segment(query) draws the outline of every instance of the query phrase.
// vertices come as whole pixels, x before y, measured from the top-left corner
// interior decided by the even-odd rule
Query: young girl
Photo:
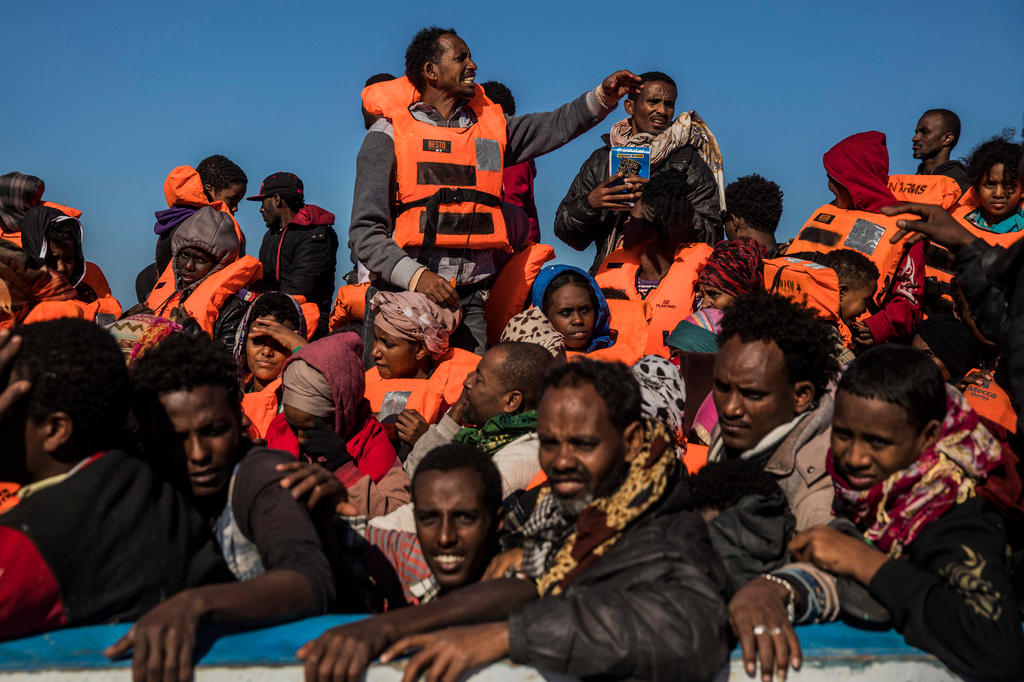
[[[975,228],[997,234],[1015,233],[1024,230],[1024,211],[1021,206],[1022,185],[1017,173],[1022,153],[1021,145],[1016,144],[1001,136],[997,136],[984,142],[973,150],[969,159],[968,171],[972,187],[973,200],[968,196],[961,200],[963,207],[954,213],[955,217]]]
[[[823,525],[795,536],[789,548],[795,556],[833,574],[859,582],[890,613],[892,625],[903,634],[908,643],[931,653],[957,673],[971,678],[1020,679],[1024,674],[1024,638],[1007,555],[1006,524],[988,500],[1001,501],[999,486],[986,486],[1004,464],[1007,448],[987,430],[959,392],[946,386],[936,365],[921,352],[903,346],[883,346],[864,353],[849,368],[838,385],[828,467],[834,481],[836,514],[852,521],[864,537],[856,538]]]
[[[552,265],[543,268],[534,283],[531,294],[532,305],[540,309],[552,325],[563,337],[566,350],[586,353],[611,346],[609,308],[602,293],[592,278],[579,268],[566,265]]]

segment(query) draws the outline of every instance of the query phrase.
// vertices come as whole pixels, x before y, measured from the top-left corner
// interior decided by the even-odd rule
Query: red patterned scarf
[[[853,490],[836,470],[830,450],[826,468],[832,476],[835,490],[835,514],[851,518],[870,541],[893,558],[898,557],[927,525],[940,517],[953,506],[975,496],[977,487],[1005,460],[1006,446],[987,429],[959,391],[947,386],[947,409],[938,441],[911,465],[865,491]]]

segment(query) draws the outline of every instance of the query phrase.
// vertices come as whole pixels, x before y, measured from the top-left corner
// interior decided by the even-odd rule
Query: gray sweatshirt
[[[412,278],[422,265],[416,260],[418,249],[399,247],[392,238],[394,216],[392,212],[396,179],[396,161],[391,120],[379,119],[367,133],[358,155],[349,241],[353,262],[362,262],[371,273],[397,287],[407,289]],[[504,164],[509,166],[529,160],[554,150],[594,127],[615,108],[602,105],[595,91],[590,91],[553,111],[507,117],[507,139]],[[435,247],[429,266],[431,270],[446,278],[456,277],[459,284],[481,282],[497,273],[502,254],[495,250],[450,250]],[[475,123],[475,115],[465,104],[457,109],[446,122],[430,105],[419,102],[410,106],[410,111],[417,120],[440,126],[466,128]]]

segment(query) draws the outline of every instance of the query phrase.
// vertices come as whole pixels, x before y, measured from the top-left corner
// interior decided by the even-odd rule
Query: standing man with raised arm
[[[406,50],[406,76],[370,86],[363,91],[363,109],[381,117],[369,129],[358,156],[349,242],[353,259],[362,262],[372,273],[371,298],[379,289],[420,291],[440,305],[462,304],[465,312],[463,323],[452,339],[454,345],[482,353],[486,341],[483,305],[495,277],[512,246],[501,209],[502,168],[551,152],[596,125],[616,106],[620,98],[638,88],[641,79],[628,71],[616,71],[598,86],[552,112],[506,117],[475,82],[477,67],[464,40],[452,29],[432,27],[419,31]],[[363,340],[373,339],[373,315],[366,315]]]

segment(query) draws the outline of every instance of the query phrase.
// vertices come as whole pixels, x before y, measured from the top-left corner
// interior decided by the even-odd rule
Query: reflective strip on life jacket
[[[204,278],[184,302],[185,311],[192,317],[207,334],[213,336],[213,328],[221,309],[228,298],[236,294],[243,288],[260,279],[262,275],[262,266],[259,260],[251,256],[244,256]],[[180,294],[174,287],[173,259],[165,269],[146,301],[146,305],[156,316],[169,317],[171,310],[177,307]]]
[[[555,258],[554,248],[546,244],[531,243],[514,255],[498,274],[485,305],[485,317],[488,345],[496,344],[509,321],[516,315],[523,311],[528,302],[532,286],[544,264]]]
[[[838,277],[834,270],[818,263],[793,257],[782,257],[764,260],[764,285],[769,292],[781,294],[798,304],[815,312],[820,317],[837,326],[847,347],[852,349],[852,338],[849,330],[840,317],[840,299]]]
[[[941,175],[928,175],[897,174],[889,176],[888,188],[896,198],[902,201],[938,205],[948,210],[955,205],[963,193],[958,183],[949,176]]]
[[[915,218],[908,214],[892,217],[881,214],[856,210],[840,209],[831,204],[827,204],[814,211],[785,253],[798,257],[803,253],[825,253],[845,248],[861,252],[875,264],[881,275],[874,300],[878,306],[883,306],[891,284],[907,247],[907,239],[902,239],[896,244],[890,243],[890,239],[899,231],[895,221],[902,218]]]
[[[598,286],[623,292],[630,300],[637,301],[644,300],[649,304],[651,312],[645,354],[655,354],[667,358],[670,352],[665,342],[678,323],[692,313],[697,290],[696,283],[700,269],[712,252],[712,248],[702,242],[683,246],[677,252],[668,273],[655,288],[645,298],[641,297],[636,287],[636,276],[640,266],[639,257],[621,248],[611,253],[602,264],[595,277]]]
[[[397,202],[400,211],[395,220],[393,239],[401,247],[414,246],[429,251],[434,247],[450,249],[501,249],[509,251],[510,247],[500,206],[506,142],[506,121],[501,107],[488,99],[479,85],[475,85],[475,94],[468,104],[477,118],[477,122],[465,129],[436,126],[414,119],[408,107],[420,99],[420,94],[406,77],[369,86],[362,91],[363,106],[369,113],[389,118],[392,124],[396,158]],[[436,208],[436,224],[431,225],[433,212]]]
[[[395,424],[397,416],[404,410],[416,410],[430,425],[440,420],[443,398],[428,379],[382,379],[376,366],[371,368],[365,373],[365,396],[375,417],[379,420],[392,440],[396,439]]]

